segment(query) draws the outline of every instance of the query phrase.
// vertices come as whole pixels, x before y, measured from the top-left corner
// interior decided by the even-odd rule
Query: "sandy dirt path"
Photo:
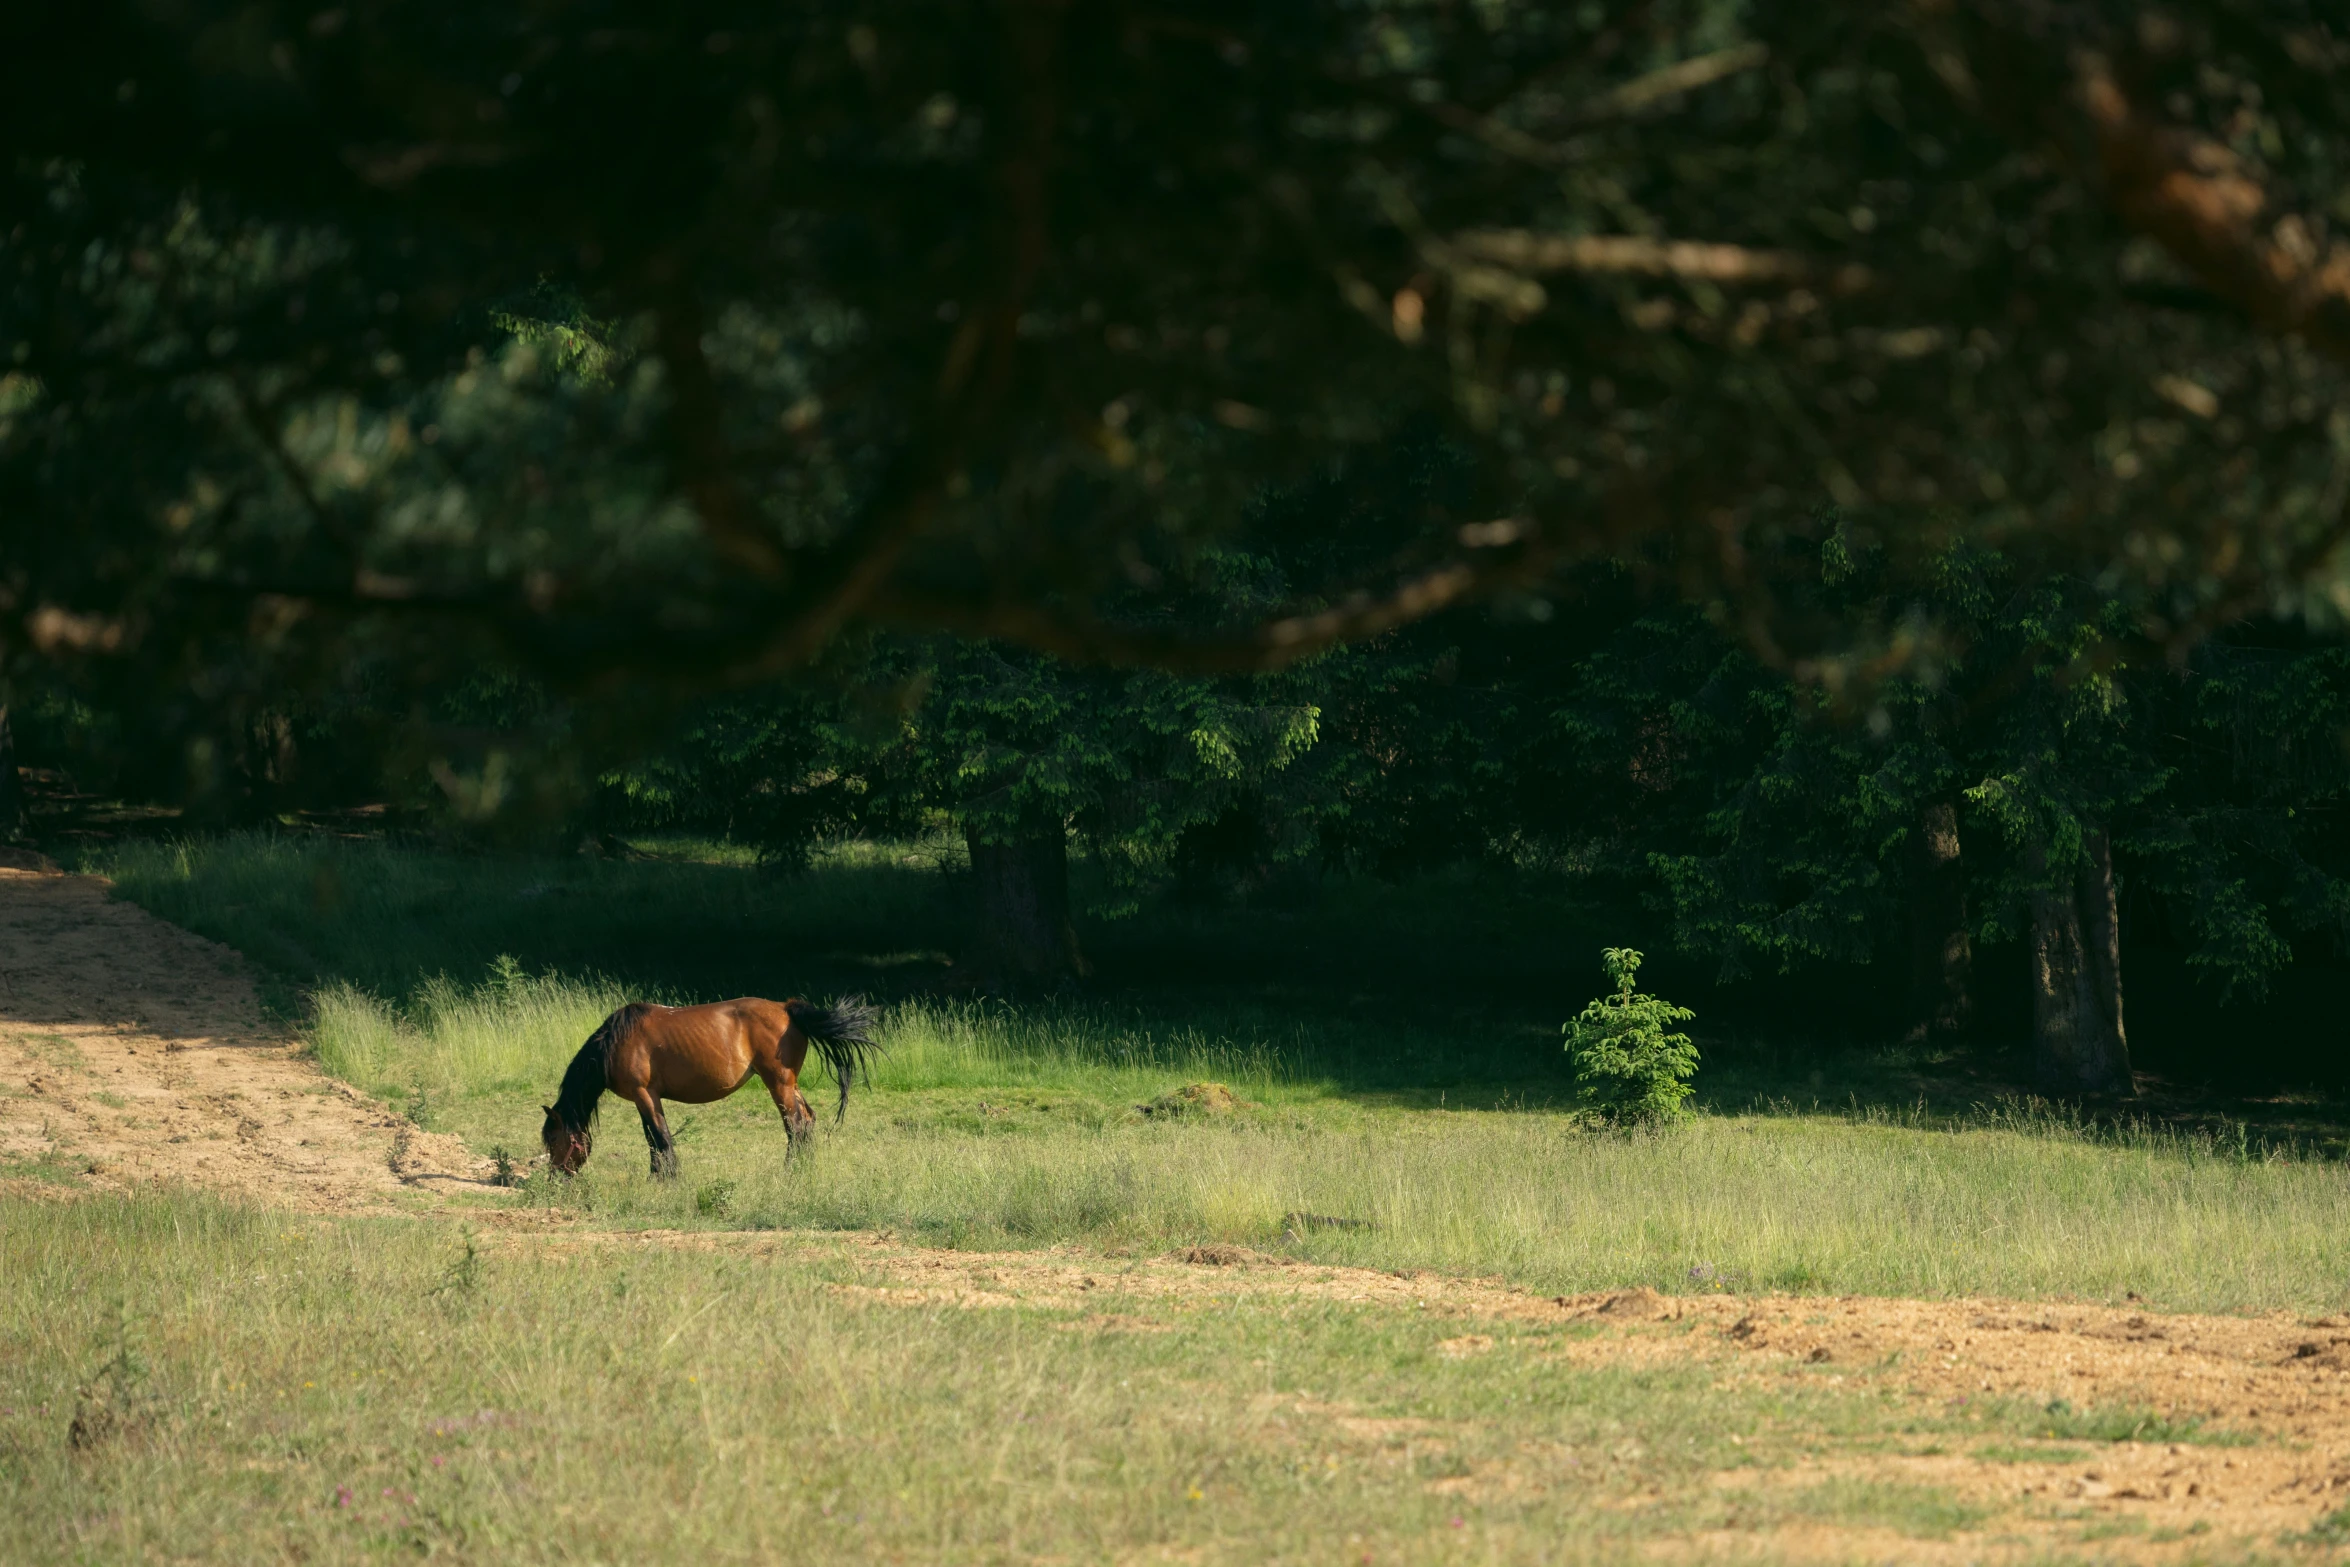
[[[116,1190],[159,1181],[192,1183],[278,1206],[344,1212],[415,1207],[435,1190],[474,1185],[490,1172],[458,1139],[416,1130],[404,1117],[319,1071],[261,1012],[247,966],[237,954],[110,897],[102,880],[62,874],[21,850],[0,854],[0,1085],[0,1181],[23,1190],[59,1174]]]

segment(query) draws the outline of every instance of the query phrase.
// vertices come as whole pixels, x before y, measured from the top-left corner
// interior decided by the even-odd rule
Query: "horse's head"
[[[573,1127],[559,1114],[554,1106],[544,1106],[545,1118],[542,1128],[542,1139],[552,1168],[566,1174],[576,1174],[587,1160],[592,1150],[592,1133],[588,1127]]]

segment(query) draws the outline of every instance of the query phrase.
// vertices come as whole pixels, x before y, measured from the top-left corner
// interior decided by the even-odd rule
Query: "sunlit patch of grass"
[[[1727,1277],[1786,1292],[2144,1296],[2173,1307],[2319,1306],[2337,1292],[2330,1237],[2350,1222],[2350,1195],[2325,1164],[2209,1158],[2188,1142],[2123,1145],[2049,1121],[1911,1127],[1849,1117],[1703,1117],[1670,1132],[1613,1133],[1553,1110],[1418,1111],[1366,1103],[1296,1061],[1306,1048],[1257,1019],[1220,1032],[1110,1008],[919,1000],[883,1009],[884,1059],[852,1100],[848,1122],[787,1163],[780,1120],[756,1084],[725,1103],[670,1108],[689,1183],[651,1182],[632,1116],[612,1101],[595,1158],[566,1199],[615,1224],[886,1229],[954,1246],[1247,1244],[1333,1261],[1497,1274],[1557,1291],[1644,1282],[1672,1292]],[[608,981],[524,974],[508,963],[474,984],[428,980],[400,1005],[339,985],[319,993],[311,1034],[327,1069],[432,1117],[482,1150],[536,1147],[538,1113],[582,1039],[628,993]],[[2018,1436],[2055,1440],[2217,1440],[2151,1413],[2021,1408],[2011,1423]],[[1137,1109],[1202,1080],[1229,1084],[1236,1103],[1219,1114],[1164,1118]],[[733,1182],[724,1207],[694,1205],[695,1182]],[[823,1104],[829,1084],[812,1069],[809,1092]],[[1291,1225],[1294,1213],[1349,1222]]]
[[[1790,1510],[1800,1515],[1843,1524],[1890,1529],[1910,1538],[1940,1539],[1977,1526],[1990,1516],[1988,1509],[1969,1503],[1938,1487],[1854,1477],[1829,1480],[1795,1494],[1789,1501]]]
[[[27,1032],[16,1034],[15,1042],[51,1066],[61,1070],[87,1074],[91,1071],[87,1057],[77,1042],[69,1036],[54,1032]]]
[[[2008,1443],[1992,1443],[1975,1450],[1973,1455],[1978,1461],[1997,1463],[2019,1463],[2068,1464],[2084,1460],[2088,1455],[2088,1450],[2076,1447],[2023,1445]]]
[[[2295,1543],[2338,1548],[2350,1545],[2350,1505],[2324,1515],[2314,1522],[2309,1529],[2293,1539]]]
[[[2035,1409],[2026,1407],[2012,1412],[2009,1423],[2021,1434],[2055,1441],[2131,1442],[2225,1446],[2245,1445],[2250,1439],[2238,1433],[2205,1425],[2201,1418],[2168,1416],[2154,1410],[2128,1406],[2106,1406],[2078,1409],[2061,1399]]]
[[[1662,1133],[1598,1130],[1572,1112],[1555,1018],[1482,1008],[1478,992],[1370,993],[1363,971],[1395,953],[1394,906],[1367,886],[1337,885],[1305,921],[1274,911],[1152,912],[1117,939],[1161,943],[1162,988],[1022,1004],[938,999],[893,965],[954,940],[948,876],[891,862],[904,846],[842,846],[809,875],[784,878],[726,864],[484,856],[256,836],[121,847],[106,865],[140,901],[316,984],[302,1016],[323,1065],[490,1151],[535,1149],[541,1105],[595,1022],[622,1000],[875,990],[888,1052],[838,1130],[787,1166],[778,1116],[756,1088],[719,1105],[671,1108],[688,1180],[654,1185],[627,1113],[606,1119],[594,1163],[564,1199],[610,1223],[891,1229],[958,1245],[1241,1243],[1331,1261],[1489,1273],[1556,1290],[1646,1282],[1664,1290],[2140,1296],[2162,1308],[2332,1307],[2350,1198],[2335,1165],[2209,1133],[2096,1121],[2030,1099],[1966,1106],[1852,1102],[1814,1110],[1766,1100]],[[1465,963],[1467,944],[1515,939],[1494,923],[1531,920],[1525,890],[1460,875],[1413,884],[1443,915],[1415,918],[1413,939]],[[1235,921],[1284,934],[1266,953],[1319,979],[1256,987],[1202,983],[1178,962]],[[1205,1082],[1225,1084],[1237,1101],[1198,1116],[1138,1113]],[[692,1190],[717,1179],[736,1183],[723,1212],[695,1208]]]
[[[83,1166],[56,1152],[48,1152],[27,1157],[0,1158],[0,1180],[26,1181],[50,1186],[65,1187],[81,1185],[86,1172]]]
[[[1131,1559],[1168,1551],[1203,1562],[1347,1559],[1447,1558],[1468,1528],[1491,1559],[1601,1561],[1635,1560],[1718,1515],[1711,1465],[1744,1456],[1698,1448],[1691,1432],[1772,1423],[1792,1444],[1875,1442],[1898,1413],[1861,1390],[1724,1390],[1707,1366],[1593,1367],[1505,1347],[1468,1365],[1430,1351],[1446,1327],[1413,1310],[1256,1297],[1202,1304],[1122,1292],[1110,1265],[1082,1314],[997,1293],[983,1310],[888,1298],[852,1248],[804,1242],[774,1250],[580,1247],[562,1234],[469,1235],[445,1223],[299,1219],[180,1194],[42,1204],[0,1199],[0,1560],[345,1561],[396,1555],[528,1563],[597,1558],[630,1562]],[[1807,1494],[1807,1515],[1931,1535],[1967,1526],[1968,1516],[1926,1491],[1861,1487]],[[1522,1471],[1539,1483],[1481,1490],[1485,1477]]]
[[[479,983],[460,983],[443,974],[427,977],[401,1002],[390,1001],[338,980],[318,990],[308,1033],[326,1070],[379,1093],[399,1094],[420,1080],[444,1096],[519,1093],[550,1086],[587,1036],[611,1010],[643,994],[606,979],[527,974],[509,958],[500,958]],[[1266,1039],[1214,1035],[1196,1027],[1158,1028],[1142,1017],[1078,1008],[1016,1009],[984,1002],[914,1001],[886,1009],[887,1083],[896,1092],[992,1089],[1017,1099],[1025,1089],[1114,1101],[1160,1090],[1168,1078],[1212,1077],[1269,1092],[1289,1077],[1278,1045]]]

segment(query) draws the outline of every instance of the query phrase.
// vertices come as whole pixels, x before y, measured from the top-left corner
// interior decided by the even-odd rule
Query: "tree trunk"
[[[2085,835],[2086,861],[2077,879],[2077,895],[2082,911],[2084,944],[2089,958],[2093,997],[2112,1043],[2114,1066],[2123,1093],[2135,1089],[2127,1048],[2120,967],[2121,941],[2118,919],[2118,893],[2113,872],[2110,839],[2101,829]]]
[[[1913,950],[1912,954],[1913,1038],[1948,1044],[1964,1034],[1972,1014],[1972,949],[1967,921],[1965,872],[1954,804],[1947,800],[1928,803],[1920,813],[1916,837],[1911,906]]]
[[[2117,911],[2109,842],[2101,831],[2087,835],[2085,862],[2070,882],[2041,886],[2031,894],[2036,1072],[2042,1086],[2052,1093],[2127,1095],[2135,1092],[2122,1018]],[[2046,847],[2035,844],[2030,852],[2035,872],[2046,873]]]
[[[15,837],[26,829],[28,821],[22,784],[16,761],[8,706],[0,703],[0,838]]]
[[[1066,831],[1058,821],[1035,823],[1012,839],[985,841],[977,828],[965,828],[978,905],[974,964],[990,987],[1004,990],[1044,985],[1088,972],[1069,913]]]

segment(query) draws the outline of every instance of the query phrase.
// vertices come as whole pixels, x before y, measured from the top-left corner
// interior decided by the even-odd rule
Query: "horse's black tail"
[[[839,1087],[835,1123],[843,1120],[852,1080],[860,1074],[869,1075],[873,1063],[884,1051],[873,1034],[878,1014],[862,995],[836,999],[829,1005],[820,1005],[796,998],[783,1003],[794,1025],[810,1039],[815,1050],[832,1072]]]

